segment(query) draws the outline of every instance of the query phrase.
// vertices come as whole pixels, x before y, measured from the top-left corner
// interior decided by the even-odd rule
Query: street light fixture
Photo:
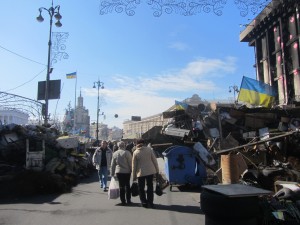
[[[42,10],[47,11],[50,17],[50,29],[49,33],[48,50],[47,72],[46,78],[45,93],[45,101],[44,120],[44,124],[47,125],[48,123],[48,113],[49,95],[49,88],[50,78],[50,74],[52,71],[50,67],[51,48],[52,44],[51,36],[52,34],[52,30],[53,16],[57,21],[54,26],[61,27],[62,25],[60,21],[62,17],[59,11],[60,10],[60,6],[58,5],[54,7],[53,6],[53,0],[52,0],[52,4],[50,8],[48,9],[43,7],[39,8],[39,16],[36,18],[38,22],[42,22],[45,20],[44,19],[42,15]]]
[[[97,106],[97,117],[96,132],[96,137],[97,145],[99,145],[99,114],[100,110],[99,105],[99,92],[100,88],[103,89],[104,89],[104,83],[102,82],[100,82],[99,78],[98,81],[94,82],[94,84],[93,88],[96,88],[97,86],[98,91]]]
[[[229,86],[229,93],[231,93],[233,89],[234,98],[234,102],[237,103],[236,97],[236,93],[240,93],[239,92],[238,86],[234,85],[235,86]]]

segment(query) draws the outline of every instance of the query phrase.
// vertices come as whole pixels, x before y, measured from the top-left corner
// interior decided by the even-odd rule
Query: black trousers
[[[131,174],[129,173],[118,173],[116,174],[118,179],[120,191],[120,199],[122,203],[126,203],[126,201],[127,199],[127,202],[131,202],[131,197],[130,182],[130,178]]]
[[[140,200],[142,204],[153,204],[154,195],[153,188],[153,180],[154,176],[152,175],[147,175],[149,176],[138,177],[139,194]],[[147,189],[145,192],[145,185],[147,185]]]

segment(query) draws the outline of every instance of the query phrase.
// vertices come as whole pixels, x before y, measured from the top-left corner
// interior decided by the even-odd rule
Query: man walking
[[[146,208],[150,207],[154,209],[153,199],[154,201],[153,184],[153,180],[155,175],[159,173],[159,169],[157,160],[155,155],[153,151],[150,147],[145,146],[145,142],[142,138],[137,141],[136,149],[133,153],[132,164],[132,173],[133,181],[137,180],[139,188],[139,195],[142,206]],[[147,190],[145,193],[145,184],[147,186]]]
[[[96,149],[92,160],[93,160],[93,164],[96,168],[98,171],[99,180],[100,184],[100,187],[103,188],[103,191],[108,191],[107,183],[108,173],[108,172],[110,168],[112,157],[112,151],[108,146],[108,145],[107,141],[102,141],[101,144],[101,146]]]

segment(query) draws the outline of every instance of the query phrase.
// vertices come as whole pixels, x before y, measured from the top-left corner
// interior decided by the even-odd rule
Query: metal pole
[[[96,87],[97,84],[98,91],[97,106],[97,117],[96,132],[96,141],[98,145],[99,143],[99,113],[100,109],[98,108],[100,108],[99,106],[100,98],[99,100],[100,96],[100,93],[99,95],[100,86],[103,90],[104,86],[103,87],[104,83],[102,82],[100,82],[99,77],[97,82],[94,82],[94,84],[93,88],[97,88]]]
[[[53,11],[53,7],[52,6],[49,12],[50,18],[50,28],[49,35],[48,50],[48,54],[47,69],[45,93],[45,113],[44,124],[47,125],[48,123],[48,114],[49,96],[49,92],[50,74],[50,64],[51,52],[52,40],[51,38],[52,34],[52,30],[53,14],[52,9]]]
[[[49,32],[48,51],[47,70],[45,86],[45,100],[44,119],[44,124],[47,125],[48,123],[48,116],[49,100],[50,74],[52,71],[50,67],[51,67],[51,57],[52,37],[52,33],[53,15],[57,20],[58,21],[54,24],[58,27],[60,27],[63,25],[59,22],[62,17],[59,12],[60,6],[53,7],[53,0],[50,8],[48,9],[43,7],[39,8],[39,16],[36,18],[38,22],[43,22],[44,20],[43,16],[42,15],[42,11],[44,10],[48,12],[50,17],[50,27]]]
[[[98,80],[97,84],[98,92],[97,107],[97,117],[96,132],[96,136],[97,144],[99,144],[99,92],[100,84]]]
[[[286,132],[283,134],[277,136],[262,140],[242,145],[227,149],[217,151],[213,153],[216,154],[216,155],[228,153],[235,150],[241,149],[245,147],[249,147],[254,145],[261,144],[284,137],[292,135],[295,133],[299,133],[299,130],[294,130],[296,131],[292,131]]]
[[[235,104],[239,101],[236,99],[236,94],[240,93],[239,92],[238,86],[234,85],[235,86],[229,86],[229,92],[231,92],[231,88],[233,90],[234,98],[234,102]]]
[[[75,135],[76,125],[76,100],[77,96],[76,92],[77,88],[77,72],[76,70],[76,74],[75,89],[75,97],[74,101],[75,99],[74,104],[74,118],[73,129],[73,133],[72,131],[73,135]]]

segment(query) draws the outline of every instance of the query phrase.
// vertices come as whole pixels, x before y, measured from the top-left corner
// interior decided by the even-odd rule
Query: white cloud
[[[174,42],[170,44],[169,45],[168,47],[172,49],[175,49],[179,51],[184,51],[188,49],[189,49],[189,47],[186,43],[180,42]]]
[[[233,73],[235,70],[235,58],[231,57],[229,57],[223,61],[220,59],[206,59],[202,58],[195,61],[189,63],[186,68],[185,68],[181,70],[181,74],[185,76],[190,76],[197,77],[210,74],[210,75],[217,76],[215,75],[221,76],[222,73]]]
[[[227,76],[235,71],[235,59],[230,57],[224,60],[218,59],[209,59],[201,58],[187,64],[185,68],[170,71],[162,74],[158,74],[152,77],[131,77],[123,75],[116,75],[112,77],[115,86],[101,90],[101,95],[103,95],[105,100],[105,108],[110,111],[110,115],[117,113],[121,119],[121,123],[125,120],[130,118],[135,115],[145,117],[153,115],[164,111],[174,104],[174,100],[182,100],[191,96],[196,93],[209,93],[218,89],[218,87],[215,81]],[[97,89],[83,89],[82,91],[88,96],[97,96]]]

